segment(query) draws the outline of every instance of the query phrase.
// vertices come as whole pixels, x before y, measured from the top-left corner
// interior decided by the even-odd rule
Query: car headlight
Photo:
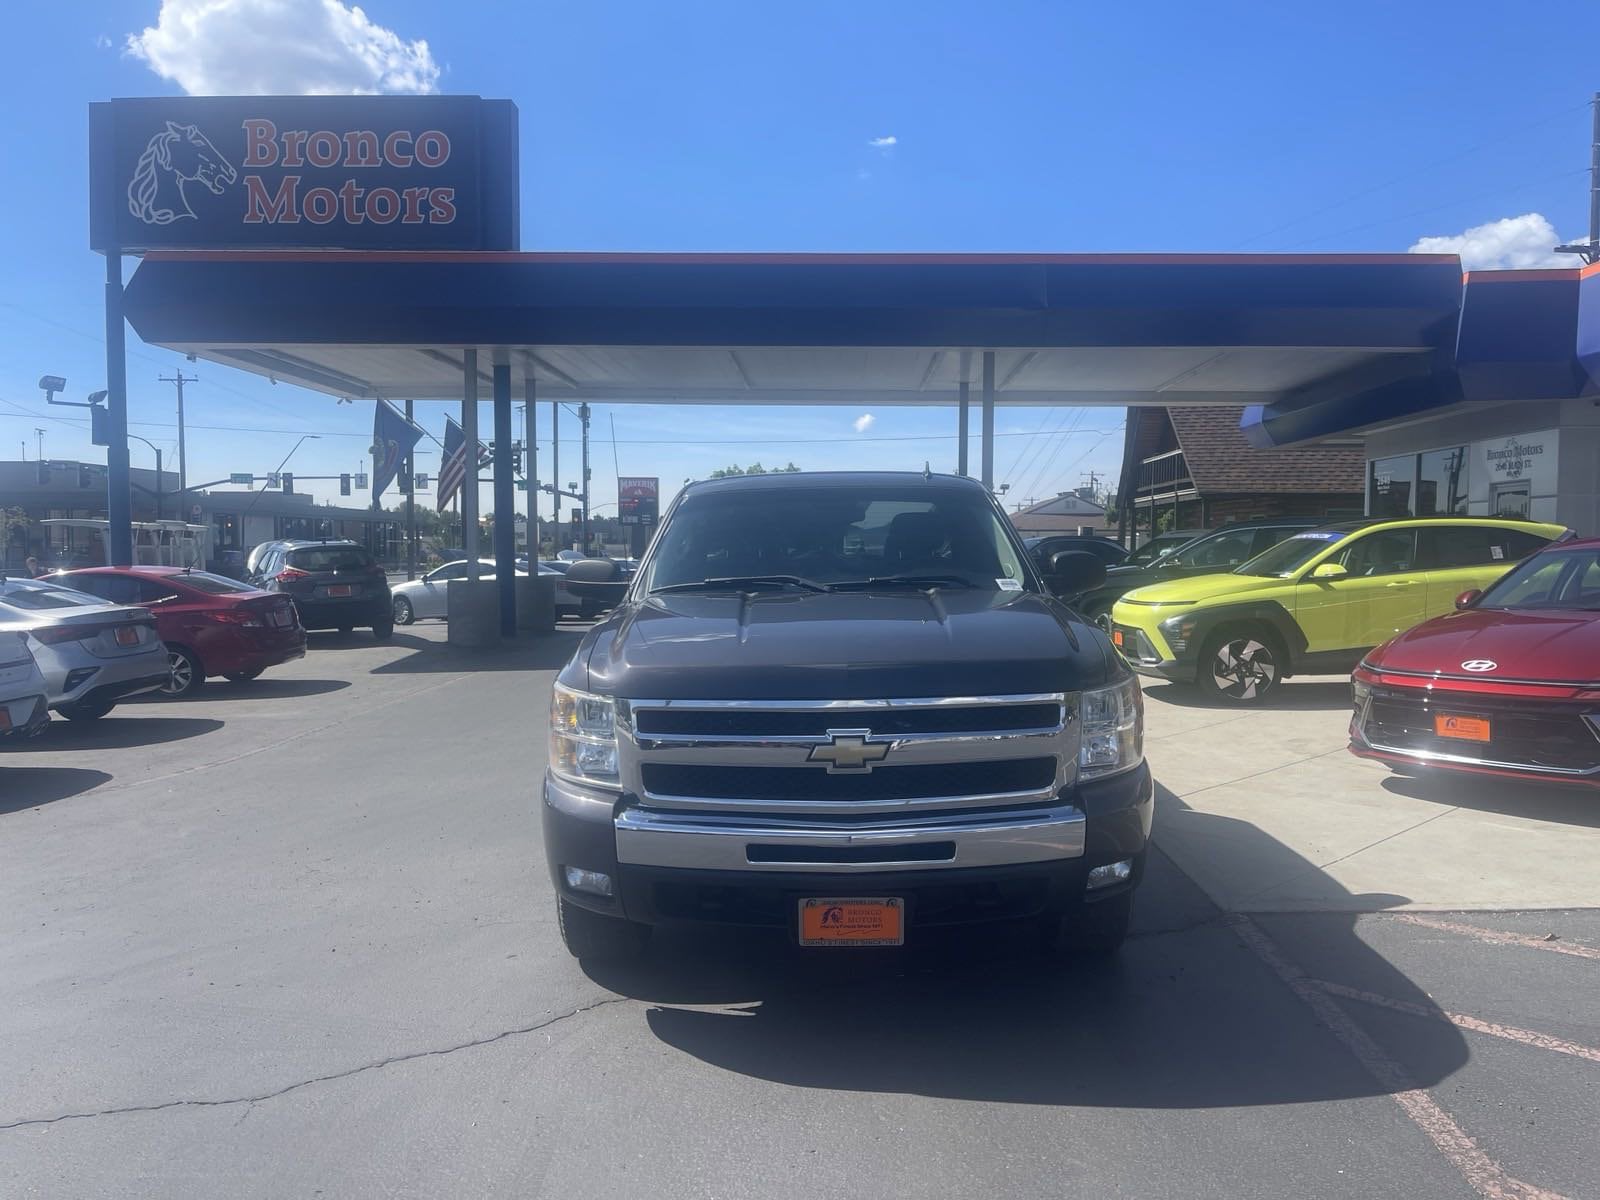
[[[1194,616],[1178,616],[1162,622],[1160,628],[1170,650],[1176,655],[1185,653],[1194,637],[1198,622]]]
[[[1135,767],[1142,761],[1143,708],[1141,691],[1137,678],[1131,677],[1110,687],[1081,692],[1079,709],[1081,737],[1079,759],[1080,778],[1096,778]]]
[[[609,787],[618,787],[618,762],[614,702],[611,698],[578,691],[557,683],[554,687],[551,706],[550,765],[555,774],[571,781]]]

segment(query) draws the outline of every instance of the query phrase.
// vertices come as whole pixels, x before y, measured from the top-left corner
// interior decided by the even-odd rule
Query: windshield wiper
[[[666,585],[650,589],[652,594],[695,591],[735,590],[758,587],[792,587],[815,593],[824,593],[833,590],[830,586],[795,575],[773,574],[712,578]]]
[[[928,588],[953,586],[967,588],[977,587],[969,579],[953,574],[931,574],[921,575],[909,574],[876,577],[841,582],[833,585],[833,590],[861,590],[873,588],[902,587]]]

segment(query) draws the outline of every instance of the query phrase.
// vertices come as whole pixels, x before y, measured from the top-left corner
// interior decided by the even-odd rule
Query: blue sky
[[[354,86],[506,96],[520,107],[524,248],[587,250],[858,250],[862,251],[1355,250],[1457,249],[1474,265],[1545,265],[1550,240],[1584,233],[1590,96],[1600,79],[1570,47],[1595,25],[1592,5],[1578,2],[1479,3],[1472,0],[1327,5],[884,0],[783,5],[718,0],[491,3],[370,0],[361,19],[334,0],[24,0],[7,11],[14,50],[0,84],[6,174],[0,283],[0,458],[35,457],[40,427],[47,458],[103,460],[69,410],[45,408],[35,382],[45,372],[67,376],[72,399],[104,386],[101,260],[87,249],[86,104],[113,96],[296,87],[316,71]],[[860,432],[854,410],[595,407],[594,500],[615,499],[613,465],[672,484],[728,463],[954,468],[954,416],[949,410],[883,410]],[[290,465],[302,475],[357,470],[370,440],[371,410],[203,363],[188,394],[190,482],[274,467],[302,432],[315,432]],[[1000,412],[997,472],[1017,496],[1045,496],[1117,467],[1121,410]],[[133,430],[176,455],[173,391],[155,378],[187,364],[129,334],[128,377]],[[563,477],[576,478],[576,421],[563,420]],[[421,404],[422,424],[441,434],[445,405]],[[135,442],[136,466],[154,457]]]

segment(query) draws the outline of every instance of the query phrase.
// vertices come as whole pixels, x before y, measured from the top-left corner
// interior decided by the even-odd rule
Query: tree
[[[763,475],[769,473],[798,473],[802,470],[791,461],[783,467],[767,469],[758,461],[753,463],[747,468],[743,468],[736,464],[714,470],[710,474],[710,478],[717,479],[750,475]]]

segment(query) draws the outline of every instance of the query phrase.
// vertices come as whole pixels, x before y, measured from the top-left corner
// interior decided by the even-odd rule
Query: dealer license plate
[[[1112,644],[1120,649],[1124,644],[1124,636],[1122,630],[1118,629],[1113,629],[1111,636]]]
[[[352,589],[351,585],[332,585],[328,587],[327,592],[330,597],[348,597],[352,595]]]
[[[815,947],[845,946],[862,947],[898,946],[903,944],[905,928],[903,899],[895,897],[880,898],[806,898],[799,901],[799,941],[802,946]]]
[[[136,646],[139,642],[138,628],[126,626],[116,629],[115,638],[117,645],[125,647]]]
[[[1491,739],[1491,722],[1486,718],[1461,715],[1435,714],[1435,731],[1437,736],[1481,743],[1488,743]]]

